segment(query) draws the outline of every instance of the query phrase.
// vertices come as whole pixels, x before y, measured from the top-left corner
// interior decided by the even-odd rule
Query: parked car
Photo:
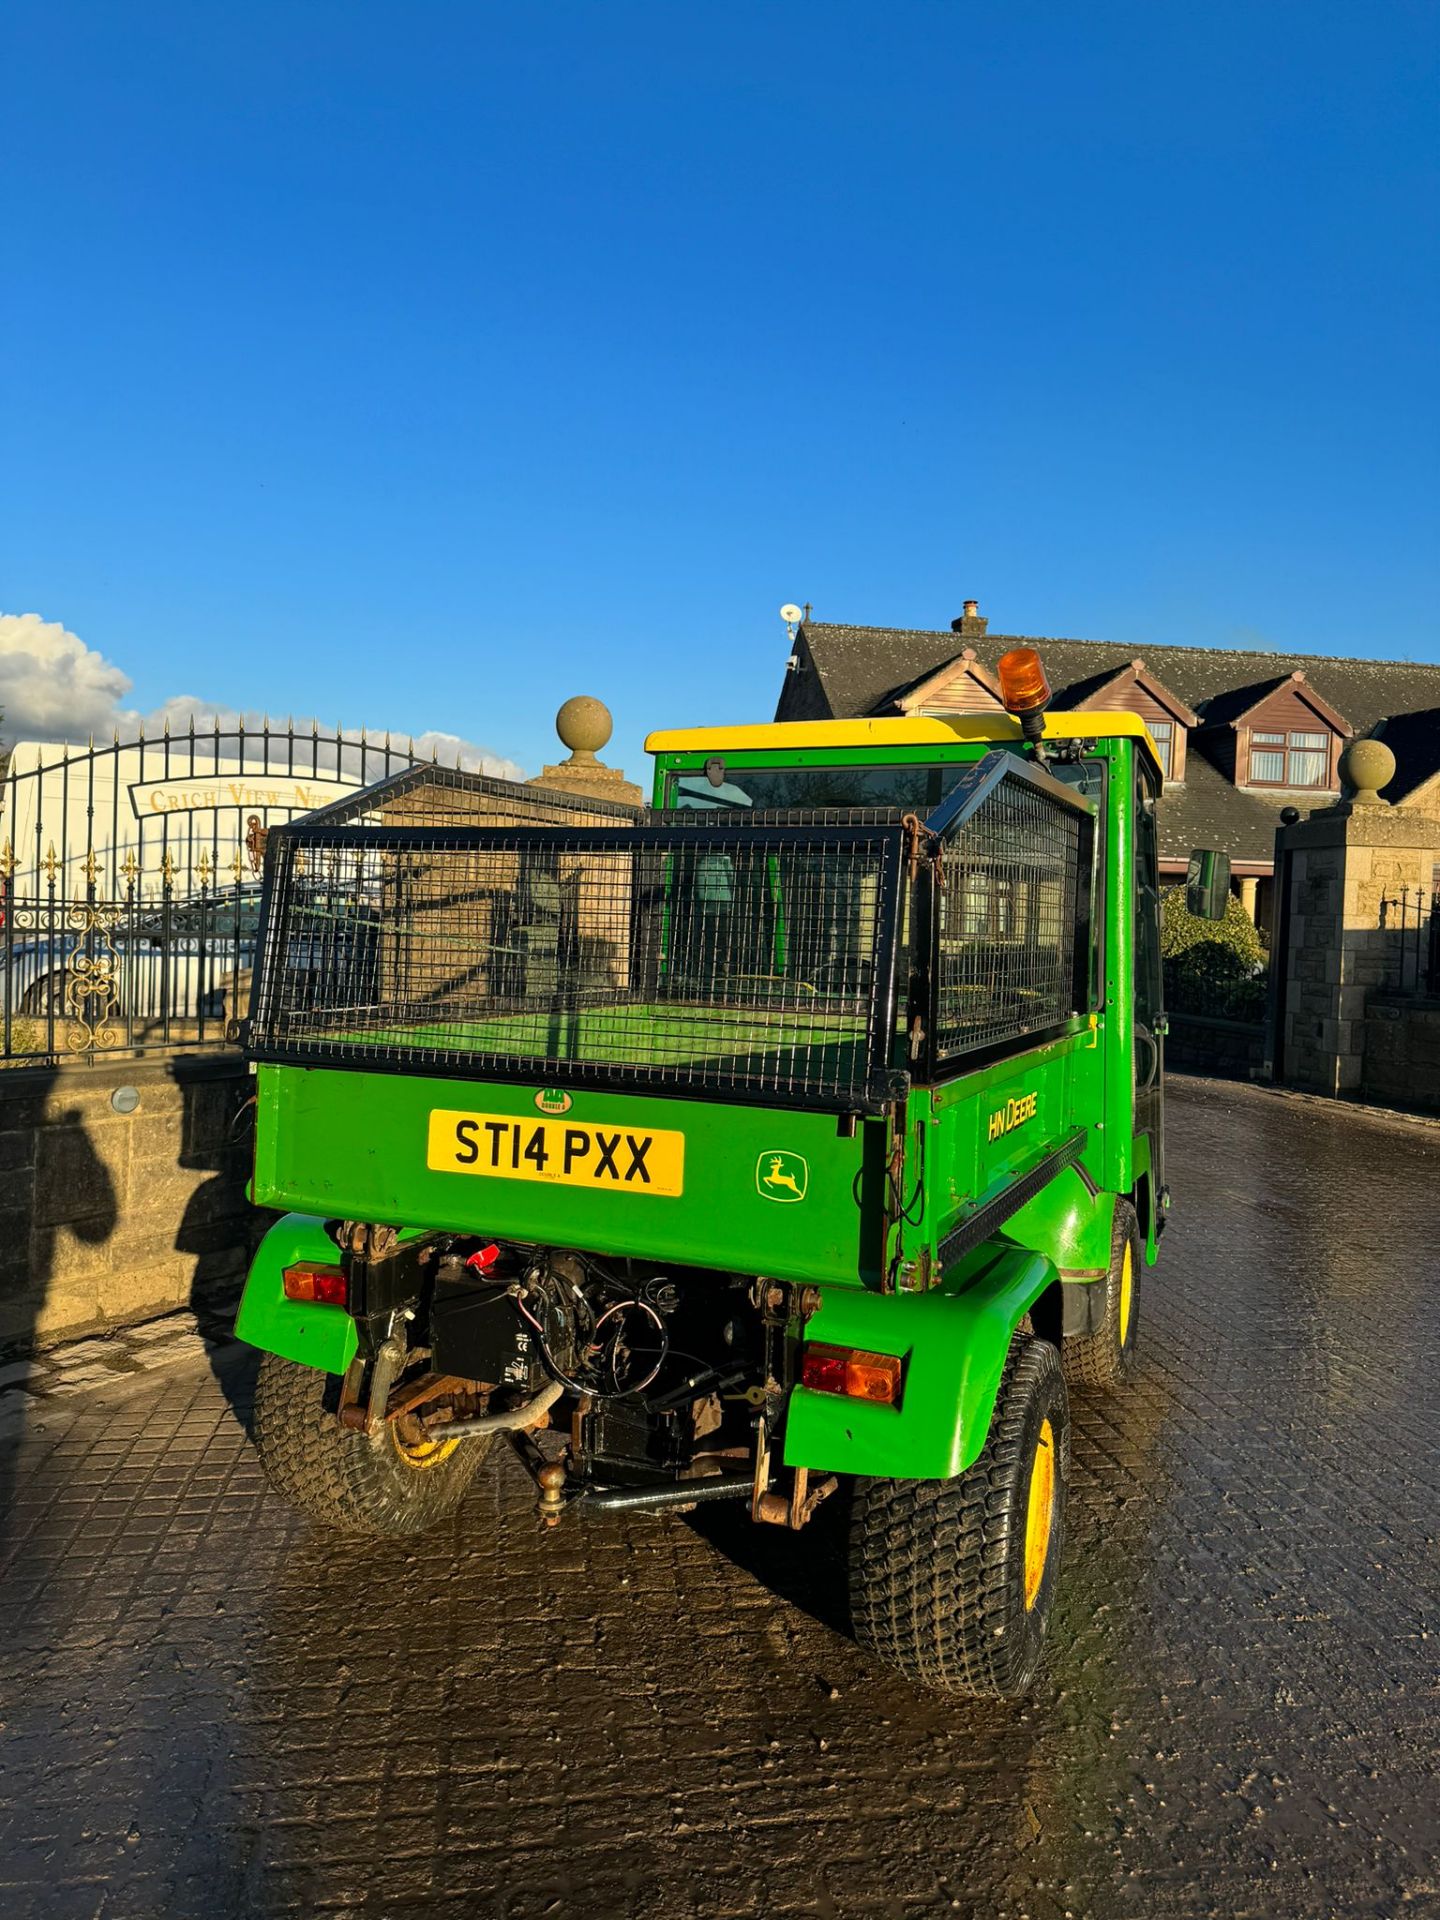
[[[260,891],[256,885],[164,901],[148,898],[118,910],[113,921],[86,932],[79,916],[56,908],[51,926],[27,927],[23,908],[13,916],[14,925],[0,930],[0,994],[10,1017],[63,1020],[76,1010],[71,986],[86,977],[76,961],[113,962],[109,1018],[146,1025],[164,1021],[221,1021],[237,1012],[237,984],[253,964],[259,919]],[[83,1004],[88,1018],[99,1011],[94,994]]]

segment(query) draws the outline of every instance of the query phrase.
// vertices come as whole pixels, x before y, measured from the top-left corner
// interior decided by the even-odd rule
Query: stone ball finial
[[[1365,738],[1351,742],[1340,755],[1338,769],[1341,779],[1352,794],[1354,803],[1365,805],[1383,804],[1379,792],[1395,777],[1396,761],[1393,753],[1381,740]]]
[[[570,751],[569,760],[576,763],[593,763],[598,752],[611,738],[613,727],[611,712],[602,701],[592,696],[580,695],[566,700],[558,710],[555,724],[560,740]]]

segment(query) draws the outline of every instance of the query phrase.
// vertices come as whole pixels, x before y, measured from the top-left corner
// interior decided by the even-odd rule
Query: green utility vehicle
[[[740,1500],[756,1522],[798,1529],[832,1493],[847,1510],[851,1618],[861,1641],[915,1680],[959,1694],[1016,1695],[1033,1679],[1058,1577],[1069,1436],[1066,1380],[1106,1389],[1133,1369],[1141,1268],[1154,1262],[1165,1217],[1156,807],[1161,774],[1143,722],[1130,714],[1050,714],[1007,658],[1010,714],[760,726],[656,734],[654,810],[643,812],[436,769],[412,770],[268,835],[264,915],[247,1038],[259,1081],[254,1200],[286,1211],[255,1257],[236,1327],[261,1350],[256,1441],[273,1483],[321,1521],[364,1534],[411,1534],[441,1521],[500,1448],[513,1448],[532,1476],[543,1521],[580,1526],[612,1511]]]

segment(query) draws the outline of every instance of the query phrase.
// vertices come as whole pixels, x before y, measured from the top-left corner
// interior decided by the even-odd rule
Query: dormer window
[[[1207,701],[1204,720],[1206,751],[1215,764],[1240,787],[1272,791],[1331,792],[1338,786],[1337,763],[1344,741],[1352,736],[1352,726],[1307,680],[1304,671],[1297,668],[1285,676],[1224,691]]]
[[[974,648],[968,646],[959,654],[926,675],[896,696],[895,707],[904,715],[945,715],[974,712],[991,712],[1004,708],[1000,689],[992,674],[979,660]]]
[[[1289,674],[1217,693],[1205,705],[1203,738],[1207,757],[1240,788],[1274,791],[1333,792],[1338,785],[1338,755],[1354,728],[1308,682],[1302,669]]]
[[[1249,784],[1253,786],[1273,786],[1287,788],[1325,788],[1329,785],[1332,735],[1328,731],[1312,730],[1265,731],[1252,728],[1250,732]]]
[[[1121,668],[1113,669],[1068,687],[1061,699],[1072,711],[1119,710],[1135,713],[1143,719],[1154,742],[1166,783],[1181,783],[1185,778],[1187,730],[1198,724],[1196,714],[1145,668],[1144,660],[1138,658]]]

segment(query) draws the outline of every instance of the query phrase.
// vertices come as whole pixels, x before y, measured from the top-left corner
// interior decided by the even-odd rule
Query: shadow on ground
[[[846,1596],[846,1572],[849,1507],[848,1491],[841,1489],[821,1506],[808,1526],[801,1532],[751,1522],[747,1500],[700,1506],[685,1519],[689,1528],[712,1549],[724,1555],[733,1566],[786,1604],[800,1609],[817,1623],[848,1638],[852,1633]]]

